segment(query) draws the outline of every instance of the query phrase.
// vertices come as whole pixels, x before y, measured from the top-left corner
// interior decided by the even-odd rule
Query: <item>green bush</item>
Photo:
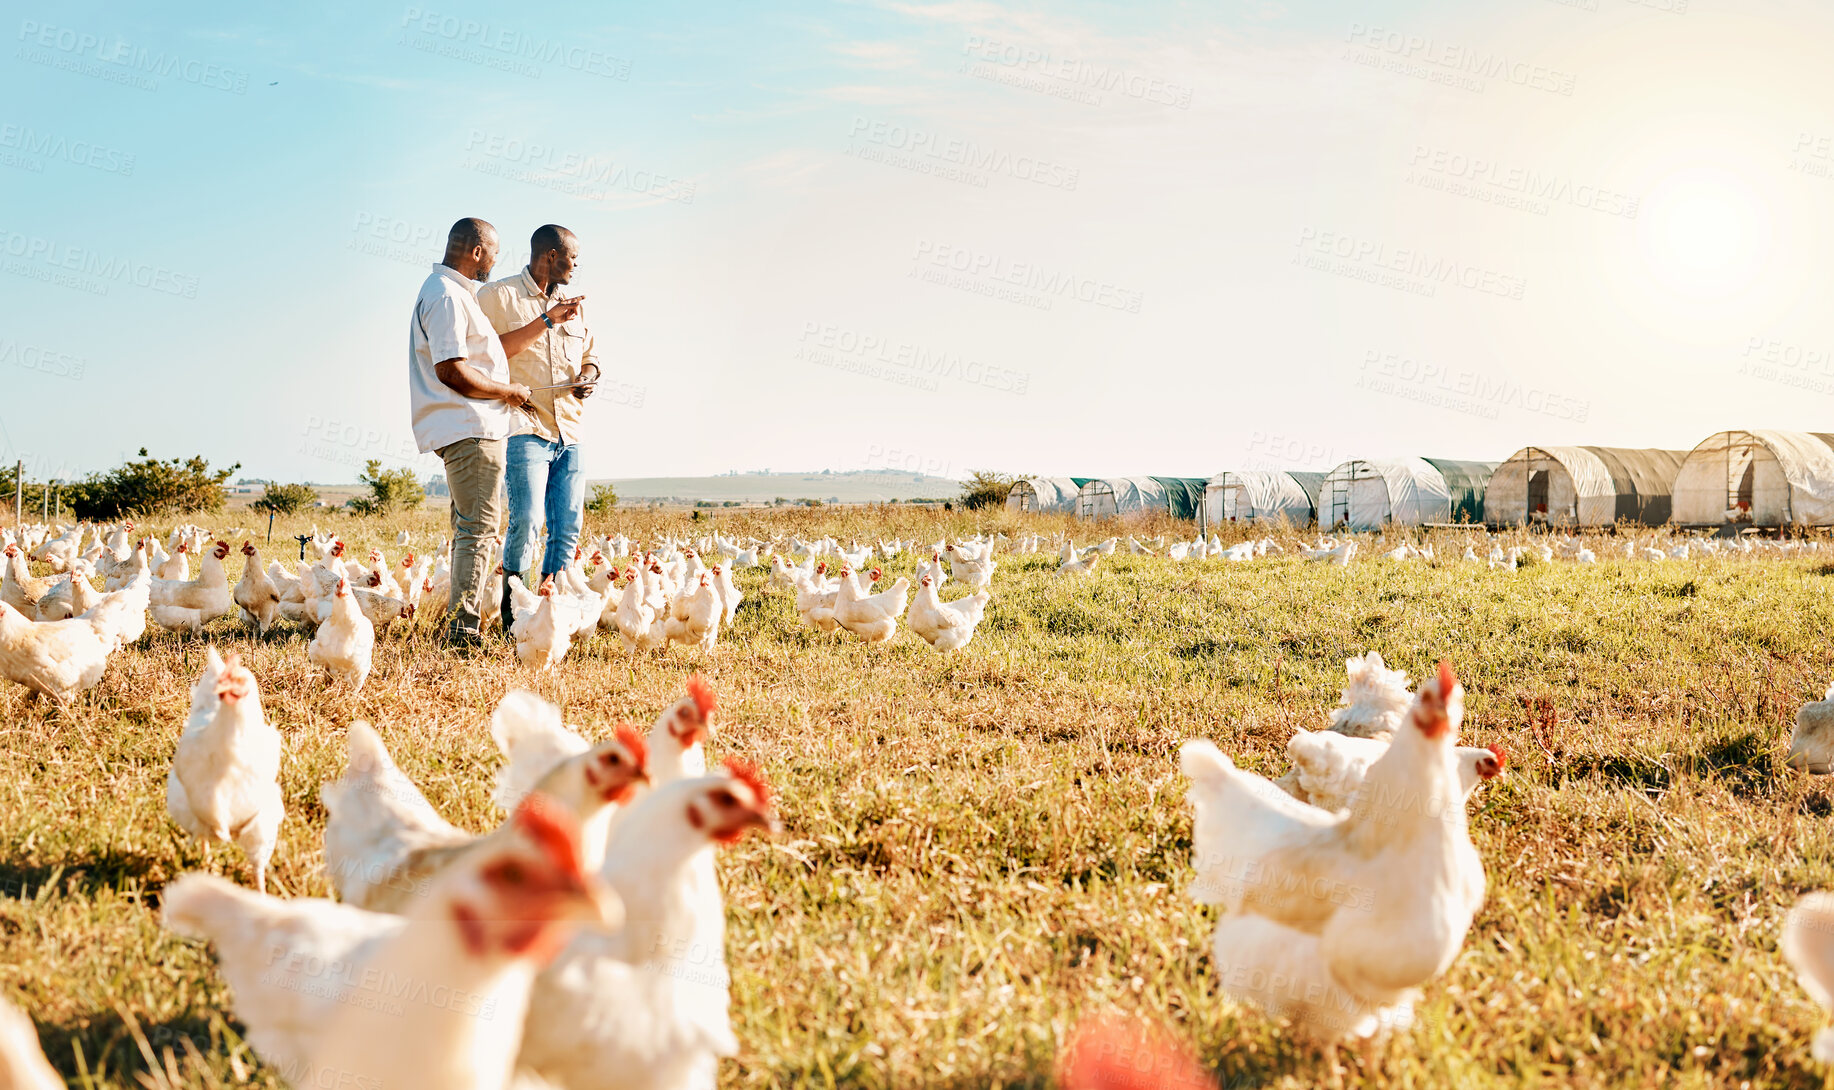
[[[281,485],[268,484],[262,498],[251,504],[253,509],[278,515],[292,515],[318,502],[319,494],[307,483]]]
[[[223,483],[240,467],[239,463],[214,472],[202,456],[164,461],[149,457],[146,448],[141,448],[136,459],[104,474],[95,474],[65,487],[62,494],[78,519],[113,519],[125,516],[158,517],[184,512],[220,511],[228,498]]]
[[[412,468],[383,470],[379,460],[371,459],[358,479],[370,488],[370,495],[357,497],[347,501],[347,506],[356,514],[362,516],[385,516],[404,509],[410,509],[420,506],[426,498],[425,490]]]
[[[1003,505],[1012,486],[1021,477],[981,470],[976,470],[963,483],[960,501],[964,509],[975,510]]]
[[[614,486],[606,481],[593,485],[585,506],[587,512],[603,515],[611,513],[618,501]]]

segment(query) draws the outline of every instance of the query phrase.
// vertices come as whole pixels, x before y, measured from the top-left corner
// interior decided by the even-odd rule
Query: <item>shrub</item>
[[[960,501],[964,509],[975,510],[1003,505],[1012,486],[1021,476],[1003,474],[977,469],[963,483]]]
[[[214,472],[202,456],[164,461],[149,457],[146,448],[140,448],[138,458],[104,474],[93,474],[66,487],[65,495],[74,513],[81,519],[112,519],[124,516],[157,517],[180,512],[221,510],[228,496],[222,484],[240,467],[239,463]]]
[[[315,504],[319,498],[318,492],[309,485],[305,483],[277,485],[269,483],[266,487],[263,497],[250,505],[254,509],[278,515],[291,515]]]
[[[590,494],[585,504],[585,511],[601,515],[610,513],[615,507],[618,501],[614,486],[606,481],[592,486]]]
[[[426,495],[424,488],[411,468],[382,470],[380,460],[370,459],[359,479],[370,488],[370,496],[349,499],[347,506],[360,516],[384,516],[402,509],[412,509],[424,502]]]

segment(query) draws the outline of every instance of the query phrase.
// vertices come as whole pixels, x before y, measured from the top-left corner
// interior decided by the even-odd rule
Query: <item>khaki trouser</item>
[[[497,534],[501,513],[500,496],[506,462],[507,440],[471,438],[456,442],[435,451],[444,463],[447,484],[450,494],[452,545],[450,603],[450,635],[478,637],[483,591],[491,572],[486,570],[487,542]]]

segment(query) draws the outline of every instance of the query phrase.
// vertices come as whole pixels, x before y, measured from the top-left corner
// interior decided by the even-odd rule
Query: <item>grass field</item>
[[[455,824],[486,829],[495,752],[482,724],[507,688],[532,687],[592,731],[625,717],[647,723],[697,667],[716,682],[725,714],[710,754],[754,757],[779,787],[785,833],[722,854],[739,1058],[722,1069],[730,1087],[1046,1087],[1056,1046],[1080,1016],[1117,1008],[1166,1022],[1226,1086],[1826,1086],[1807,1044],[1823,1019],[1774,948],[1783,913],[1803,890],[1834,887],[1834,795],[1779,763],[1796,707],[1821,695],[1834,664],[1834,568],[1817,561],[1686,561],[1532,565],[1512,574],[1452,563],[1175,563],[1119,555],[1093,579],[1057,580],[1054,557],[1008,557],[975,643],[944,657],[906,633],[883,649],[820,636],[754,570],[739,577],[748,597],[710,662],[680,649],[627,670],[615,639],[594,639],[545,676],[517,668],[508,648],[487,661],[442,658],[426,629],[380,640],[370,685],[356,698],[327,691],[308,668],[298,631],[255,640],[226,618],[210,638],[240,649],[288,746],[281,778],[289,812],[273,873],[287,895],[325,895],[318,785],[340,771],[349,719],[376,722],[402,766]],[[1453,969],[1427,989],[1415,1028],[1385,1042],[1324,1055],[1217,993],[1208,952],[1209,911],[1188,899],[1190,819],[1175,749],[1185,737],[1208,736],[1249,769],[1278,775],[1292,728],[1321,726],[1343,683],[1342,659],[1373,647],[1418,678],[1440,656],[1452,659],[1468,691],[1464,741],[1507,747],[1509,770],[1473,797],[1471,831],[1489,873],[1489,896]],[[204,858],[165,818],[164,781],[204,642],[156,633],[116,658],[103,685],[63,715],[16,686],[0,688],[0,988],[33,1016],[54,1063],[80,1087],[279,1085],[241,1041],[208,949],[167,935],[156,922],[160,887]],[[722,519],[726,532],[827,529],[843,539],[1064,525],[910,512],[868,523],[858,514],[805,512]],[[335,521],[349,542],[388,549],[403,526],[425,541],[441,528],[424,515],[387,522]],[[592,529],[699,531],[687,518],[619,516]],[[239,854],[218,849],[214,865],[247,882]]]

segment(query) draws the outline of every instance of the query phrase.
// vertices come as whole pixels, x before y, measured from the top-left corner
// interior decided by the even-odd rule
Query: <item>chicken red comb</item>
[[[1507,767],[1507,753],[1501,746],[1493,744],[1485,747],[1494,757],[1494,768],[1486,774],[1480,767],[1479,774],[1483,779],[1488,780],[1499,774]]]
[[[639,769],[647,769],[648,749],[646,738],[635,725],[628,722],[620,722],[614,729],[614,737],[630,751]]]
[[[1112,1015],[1077,1028],[1058,1061],[1058,1086],[1071,1090],[1215,1090],[1216,1082],[1167,1033],[1144,1023],[1131,1024]]]
[[[687,694],[694,703],[703,720],[709,720],[718,712],[718,702],[713,687],[702,675],[696,673],[690,677],[686,683]]]
[[[1442,699],[1449,698],[1451,691],[1458,683],[1454,672],[1449,660],[1441,660],[1438,664],[1439,693]]]
[[[869,577],[870,581],[875,582],[879,581],[883,573],[881,569],[876,567],[870,570]]]
[[[572,876],[583,877],[584,871],[581,858],[577,827],[566,810],[543,794],[531,792],[518,807],[514,819],[517,827],[557,868]]]
[[[734,779],[746,785],[752,792],[760,810],[768,810],[772,804],[772,793],[770,785],[756,765],[737,757],[729,757],[723,763],[728,774]]]
[[[244,555],[253,555],[256,550],[252,542],[245,541],[242,546],[241,550]]]

